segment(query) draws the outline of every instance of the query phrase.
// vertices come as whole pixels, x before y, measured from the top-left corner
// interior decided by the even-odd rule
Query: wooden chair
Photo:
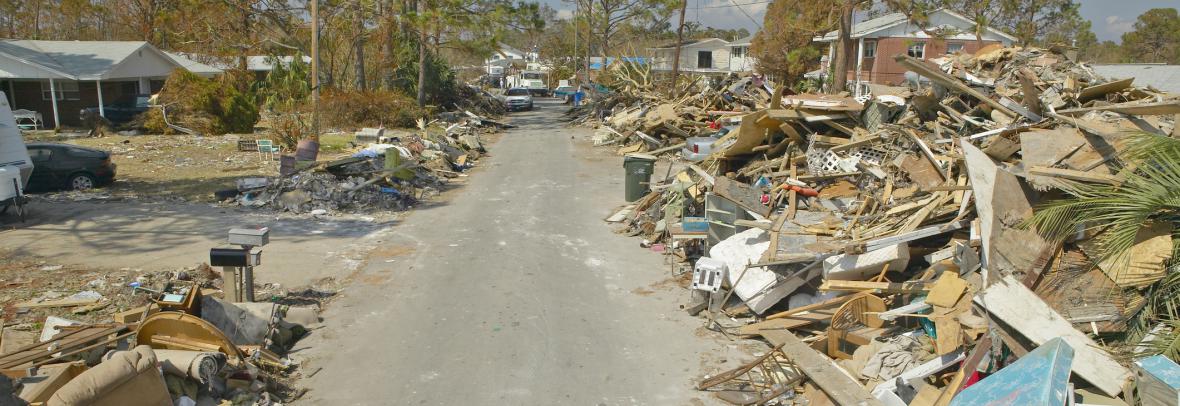
[[[827,353],[834,358],[845,359],[852,359],[851,353],[844,351],[846,344],[856,347],[869,344],[873,338],[880,336],[886,330],[881,328],[885,322],[875,314],[887,310],[883,299],[868,293],[862,293],[843,304],[833,315],[827,331]]]

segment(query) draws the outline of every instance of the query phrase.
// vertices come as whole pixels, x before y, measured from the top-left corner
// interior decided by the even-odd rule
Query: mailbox
[[[210,266],[233,267],[243,267],[260,265],[261,250],[256,249],[234,248],[213,248],[210,252]]]
[[[244,229],[242,228],[230,229],[228,239],[229,244],[237,245],[261,247],[267,245],[269,241],[269,228],[266,227],[258,229]]]

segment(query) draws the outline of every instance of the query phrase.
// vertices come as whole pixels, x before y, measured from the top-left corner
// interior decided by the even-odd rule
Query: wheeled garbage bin
[[[632,202],[638,200],[650,192],[649,184],[657,157],[651,155],[634,153],[632,154],[627,154],[624,159],[625,179],[625,201]]]

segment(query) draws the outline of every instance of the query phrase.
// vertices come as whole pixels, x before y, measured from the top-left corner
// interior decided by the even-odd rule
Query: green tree
[[[1000,0],[1001,13],[994,23],[997,27],[1005,30],[1018,38],[1021,45],[1030,45],[1037,44],[1050,33],[1060,31],[1065,27],[1073,26],[1077,27],[1081,25],[1079,21],[1083,20],[1079,13],[1080,5],[1073,0]]]
[[[1140,15],[1134,25],[1134,31],[1128,32],[1122,35],[1123,46],[1128,57],[1136,62],[1161,63],[1180,64],[1180,17],[1176,8],[1154,8]]]
[[[813,38],[829,30],[838,16],[830,1],[807,1],[775,0],[768,8],[764,18],[763,29],[756,34],[751,44],[751,54],[757,59],[757,71],[775,76],[778,81],[785,84],[792,84],[801,78],[804,73],[818,66],[818,58],[821,53],[812,42]]]

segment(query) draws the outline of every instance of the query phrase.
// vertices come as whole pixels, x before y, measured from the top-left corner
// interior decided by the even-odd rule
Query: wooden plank
[[[1099,173],[1041,166],[1033,166],[1028,169],[1028,175],[1055,177],[1085,182],[1100,183],[1112,185],[1117,185],[1123,182],[1118,176]]]
[[[821,309],[814,311],[801,313],[782,318],[770,319],[759,322],[741,326],[738,330],[738,334],[745,335],[761,335],[761,331],[766,330],[789,330],[814,324],[830,321],[835,311],[834,309]]]
[[[1073,371],[1107,395],[1116,396],[1121,392],[1123,386],[1131,377],[1130,371],[1121,365],[1108,353],[1100,348],[1098,344],[1074,328],[1071,323],[1062,317],[1019,281],[1011,276],[1006,276],[977,295],[974,301],[1002,320],[1035,344],[1041,345],[1056,337],[1062,337],[1075,351],[1075,360],[1072,366]]]
[[[855,291],[860,292],[869,291],[873,291],[881,293],[924,293],[929,291],[930,284],[925,282],[915,282],[911,281],[898,283],[892,282],[845,281],[843,280],[828,280],[823,282],[818,289],[822,291]]]
[[[800,340],[793,334],[785,330],[764,330],[763,336],[775,346],[781,345],[781,351],[797,365],[836,405],[845,406],[884,406],[881,402],[872,396],[859,382],[855,380],[835,364],[833,360],[815,350]]]
[[[96,298],[74,299],[64,298],[66,299],[53,300],[41,302],[28,302],[20,303],[15,306],[18,308],[25,308],[29,309],[42,308],[65,307],[69,307],[86,305],[90,305],[96,303],[102,299]]]
[[[820,302],[802,306],[775,314],[767,316],[766,320],[780,319],[804,312],[826,308],[835,307],[857,296],[858,295],[845,295]]]
[[[1125,79],[1087,87],[1082,89],[1079,93],[1078,98],[1079,102],[1084,102],[1103,96],[1107,94],[1125,89],[1131,87],[1134,80],[1134,78]]]
[[[1067,109],[1057,111],[1058,114],[1069,116],[1081,115],[1091,111],[1109,111],[1132,115],[1146,116],[1147,115],[1167,115],[1180,114],[1180,101],[1173,100],[1164,102],[1148,103],[1132,102],[1090,107]]]
[[[999,111],[1015,118],[1018,114],[982,93],[964,84],[959,80],[931,66],[927,62],[902,54],[895,56],[895,61],[906,67],[927,78],[958,91],[969,95],[975,98]]]

